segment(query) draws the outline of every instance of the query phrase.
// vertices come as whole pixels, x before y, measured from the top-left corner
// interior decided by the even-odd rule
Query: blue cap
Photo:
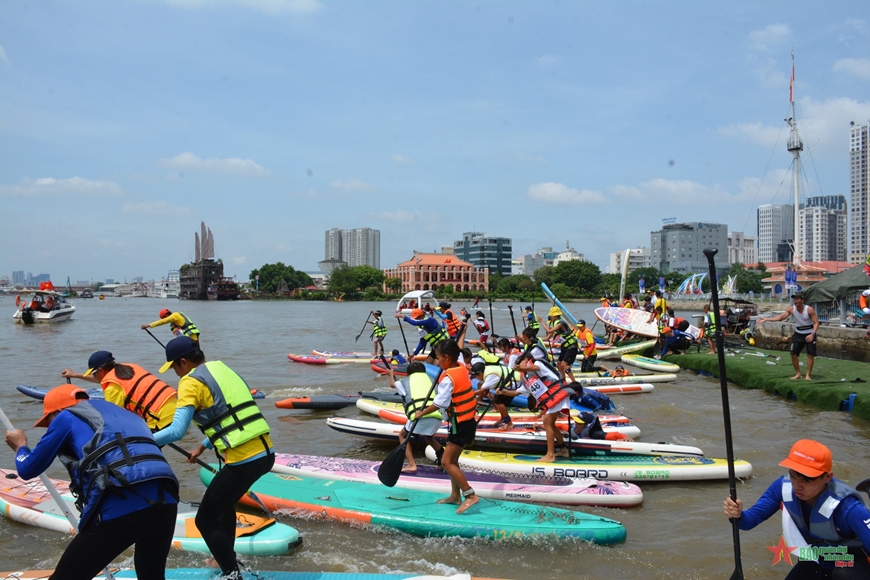
[[[586,322],[584,321],[586,320],[580,319],[577,321],[577,325],[580,326],[585,326]]]
[[[165,351],[167,362],[160,368],[159,372],[164,373],[170,368],[174,362],[183,358],[200,349],[198,342],[186,336],[182,336],[173,339],[166,344]]]
[[[97,369],[109,363],[114,362],[114,359],[112,353],[108,351],[96,351],[88,358],[88,369],[83,376],[89,376]]]

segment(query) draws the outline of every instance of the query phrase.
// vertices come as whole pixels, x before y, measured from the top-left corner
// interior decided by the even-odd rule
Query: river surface
[[[160,308],[181,309],[200,327],[207,359],[224,361],[269,397],[258,402],[271,426],[273,439],[279,452],[380,459],[394,446],[339,434],[325,426],[327,416],[359,417],[356,407],[334,412],[277,409],[272,403],[285,397],[390,389],[365,364],[310,366],[288,362],[287,353],[309,353],[311,349],[366,350],[368,329],[356,344],[354,339],[371,309],[393,310],[392,304],[279,301],[203,302],[129,298],[75,301],[78,309],[70,323],[26,327],[12,323],[13,297],[0,297],[0,403],[15,425],[30,427],[41,415],[42,404],[17,393],[16,384],[52,387],[62,383],[59,372],[66,366],[83,373],[89,355],[96,350],[110,350],[118,361],[137,362],[154,373],[164,361],[162,348],[139,326],[155,319]],[[625,544],[603,547],[572,541],[424,539],[381,530],[363,529],[337,523],[282,517],[282,521],[300,530],[305,546],[288,556],[248,559],[253,568],[267,570],[451,573],[467,572],[480,576],[526,580],[545,578],[728,578],[734,568],[731,526],[722,513],[722,503],[728,492],[727,480],[708,482],[640,483],[646,497],[641,507],[627,509],[585,508],[588,512],[619,520],[628,528]],[[806,437],[818,439],[833,449],[836,476],[854,484],[870,476],[868,457],[870,425],[845,413],[824,412],[762,392],[730,388],[735,454],[753,464],[754,475],[737,486],[738,496],[750,505],[784,469],[778,466],[795,440]],[[726,457],[719,381],[683,371],[675,383],[656,385],[654,393],[614,397],[619,409],[642,429],[641,440],[699,446],[710,457]],[[69,540],[61,534],[0,519],[0,570],[51,568]],[[780,541],[778,516],[749,532],[740,532],[744,569],[748,578],[783,578],[789,569],[783,562],[772,567],[772,553],[766,548]],[[197,470],[171,451],[168,457],[182,483],[182,499],[197,501],[203,492]],[[495,303],[492,315],[484,308],[497,334],[510,334],[511,323],[506,303]],[[169,566],[203,566],[204,555],[172,552]],[[396,322],[388,318],[387,347],[404,349]],[[574,316],[592,321],[593,304],[570,304]],[[0,453],[0,466],[13,467],[13,453],[4,445]],[[193,448],[200,438],[193,428],[183,440],[184,447]],[[66,472],[56,461],[48,475],[67,480]],[[165,326],[152,331],[164,344],[171,336]],[[31,446],[38,442],[42,429],[27,429]],[[131,550],[115,563],[132,564]],[[406,332],[413,349],[417,332]],[[177,378],[170,371],[166,381],[177,386]],[[545,313],[549,305],[538,305],[538,311]],[[783,374],[790,374],[790,366],[783,364]]]

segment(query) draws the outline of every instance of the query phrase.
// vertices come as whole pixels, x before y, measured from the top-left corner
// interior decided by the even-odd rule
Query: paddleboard
[[[679,365],[663,360],[632,354],[628,354],[621,357],[622,362],[647,370],[671,373],[679,372],[681,367]]]
[[[542,424],[530,424],[514,422],[513,428],[505,431],[498,430],[483,423],[478,426],[473,444],[476,448],[507,451],[524,451],[532,453],[547,452],[547,437]],[[397,442],[402,425],[395,423],[385,423],[336,417],[326,419],[328,426],[337,431],[351,435]],[[595,453],[613,449],[620,450],[629,442],[582,439],[571,441],[571,449],[579,453]],[[603,431],[612,433],[617,432],[632,437],[639,437],[640,431],[636,426],[629,424],[602,424]],[[433,436],[445,445],[449,434],[449,426],[443,426]],[[567,446],[567,431],[562,429],[565,438]],[[587,441],[595,445],[586,445]],[[417,440],[416,433],[413,437]]]
[[[342,395],[338,394],[330,395],[324,395],[305,397],[291,397],[276,402],[275,406],[279,408],[292,409],[302,409],[335,410],[354,405],[362,396],[370,399],[401,403],[402,397],[395,392],[358,392],[358,393]]]
[[[635,394],[652,392],[654,389],[654,385],[649,383],[641,383],[639,384],[601,386],[596,386],[584,385],[584,388],[588,390],[592,390],[612,396],[619,394]]]
[[[672,373],[657,373],[655,374],[649,374],[618,377],[593,377],[589,378],[583,377],[578,377],[577,380],[583,387],[621,385],[632,385],[650,383],[672,382],[677,380],[677,375]]]
[[[255,573],[242,572],[243,580],[488,580],[462,573],[449,576],[409,573],[358,573],[275,571],[267,571],[259,570]],[[218,576],[215,568],[166,568],[165,573],[165,580],[215,580]],[[33,570],[29,571],[20,571],[0,572],[0,578],[13,580],[47,580],[53,572],[52,570]],[[113,577],[128,580],[138,578],[134,569],[118,569],[112,568]],[[93,580],[105,580],[107,576],[97,575]]]
[[[39,387],[35,387],[27,385],[17,385],[17,390],[23,394],[39,400],[43,400],[45,396],[50,389]],[[104,399],[104,393],[101,387],[92,387],[85,390],[91,399]],[[252,398],[257,399],[266,398],[266,393],[255,389],[251,390]]]
[[[510,477],[471,470],[462,472],[480,498],[531,502],[620,507],[627,507],[640,504],[643,499],[642,491],[636,485],[624,482],[599,482],[595,479],[545,478]],[[376,474],[382,462],[365,460],[286,454],[277,453],[272,471],[278,473],[301,475],[315,478],[353,481],[381,485]],[[416,472],[411,473],[403,472],[395,486],[403,488],[427,490],[449,495],[451,490],[451,481],[449,475],[437,466],[418,464]]]
[[[529,476],[595,478],[602,480],[629,481],[677,481],[723,479],[728,479],[728,460],[685,455],[681,456],[580,456],[569,458],[558,458],[552,463],[538,463],[539,455],[497,453],[474,450],[461,452],[459,463],[464,467],[506,474],[510,473]],[[738,478],[746,478],[752,475],[752,464],[742,460],[734,460],[735,473]],[[430,447],[425,454],[433,453]]]
[[[597,360],[604,360],[617,358],[623,354],[638,352],[641,352],[647,349],[655,346],[656,340],[648,340],[646,341],[638,342],[616,347],[606,350],[599,350]]]
[[[659,334],[658,326],[655,320],[649,323],[650,313],[643,310],[611,307],[612,308],[599,308],[594,311],[596,317],[605,324],[619,328],[635,334],[655,338],[657,338]]]
[[[23,480],[14,470],[0,469],[0,513],[17,522],[73,535],[75,531],[40,479]],[[242,554],[262,556],[285,555],[303,542],[296,529],[266,518],[237,512],[235,551]],[[179,501],[175,532],[172,543],[173,547],[182,550],[208,553],[209,550],[195,525],[196,507]],[[69,482],[51,479],[63,500],[78,518],[79,513],[75,506],[75,499],[69,490]]]
[[[424,537],[478,537],[496,540],[528,536],[572,537],[600,544],[622,543],[627,535],[625,529],[619,522],[605,518],[553,507],[483,499],[460,515],[455,514],[457,505],[437,503],[444,497],[442,493],[371,485],[352,481],[323,480],[297,475],[267,473],[250,487],[270,510],[286,510],[294,516],[332,520],[363,526],[380,526]],[[200,479],[208,486],[215,475],[203,467],[200,471]],[[243,501],[254,501],[244,496]]]
[[[312,349],[312,355],[330,358],[351,358],[355,359],[359,358],[364,359],[367,361],[377,357],[375,357],[369,352],[364,352],[344,351],[342,352],[323,350]]]
[[[552,292],[545,283],[541,282],[541,287],[544,292],[562,312],[576,327],[577,324],[577,320],[567,309]]]

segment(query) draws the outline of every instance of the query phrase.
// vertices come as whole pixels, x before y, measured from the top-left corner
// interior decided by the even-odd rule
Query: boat
[[[457,574],[448,576],[413,573],[367,573],[351,572],[345,573],[333,572],[273,571],[259,570],[254,574],[243,573],[243,578],[267,580],[493,580],[480,578],[466,574]],[[165,580],[215,580],[217,576],[214,568],[165,568]],[[23,571],[0,571],[0,578],[19,580],[45,580],[52,574],[53,570],[35,570]],[[135,570],[127,568],[119,569],[111,568],[112,577],[125,580],[135,580],[137,576]],[[100,574],[93,580],[111,580],[104,575]]]
[[[502,431],[483,423],[478,426],[472,446],[482,449],[535,453],[547,451],[547,436],[541,423],[522,423],[514,420],[512,429]],[[331,417],[326,420],[329,427],[339,432],[362,437],[392,441],[396,442],[403,425],[395,423],[385,423],[337,417]],[[574,439],[569,446],[578,453],[587,451],[591,453],[613,449],[623,449],[620,445],[626,442],[620,441]],[[640,430],[632,424],[617,423],[619,424],[603,424],[602,427],[606,433],[621,433],[629,437],[636,437],[640,435]],[[440,443],[446,444],[450,426],[443,426],[433,435]],[[567,446],[567,432],[563,430]],[[596,443],[592,446],[586,445],[587,442]]]
[[[482,498],[540,503],[555,503],[569,505],[628,507],[641,504],[644,494],[636,485],[625,482],[599,482],[593,478],[581,479],[557,478],[533,478],[511,477],[471,470],[462,472],[477,495]],[[276,453],[272,472],[332,480],[356,481],[370,484],[381,485],[377,475],[381,462],[369,460]],[[438,466],[418,464],[416,473],[403,472],[395,485],[400,488],[427,490],[450,495],[451,478]]]
[[[723,331],[727,334],[737,334],[749,327],[752,317],[758,315],[758,309],[757,305],[749,301],[733,298],[726,297],[720,299],[720,309],[724,310],[725,316],[723,323]]]
[[[342,395],[338,394],[330,395],[321,395],[306,397],[291,397],[276,402],[275,406],[279,408],[292,409],[302,409],[335,410],[355,405],[361,397],[371,400],[376,400],[387,401],[399,404],[402,402],[402,397],[395,392],[358,392],[358,393]]]
[[[232,277],[221,276],[210,283],[207,289],[207,299],[220,301],[237,300],[239,296],[239,286]]]
[[[354,481],[338,481],[269,472],[250,487],[269,510],[286,510],[295,516],[338,521],[358,526],[377,526],[424,537],[476,537],[497,540],[530,536],[538,536],[582,539],[599,544],[622,543],[627,535],[624,526],[615,520],[559,508],[494,500],[482,500],[460,515],[456,515],[456,505],[437,503],[444,495],[436,492],[371,485]],[[203,467],[200,471],[200,479],[208,486],[215,474]],[[246,496],[241,499],[246,504],[254,501]]]
[[[0,469],[0,513],[18,522],[64,533],[75,534],[75,530],[40,479],[21,479],[14,470]],[[237,553],[261,556],[273,556],[286,554],[303,543],[298,531],[271,518],[267,518],[236,512],[236,537],[234,547]],[[208,548],[195,526],[196,506],[179,501],[176,529],[172,544],[175,549],[209,553]],[[67,481],[51,479],[52,483],[77,518],[79,513],[75,506],[75,501]]]
[[[594,477],[600,480],[629,481],[649,481],[658,482],[721,479],[728,479],[728,460],[689,455],[671,456],[591,456],[587,455],[568,458],[558,458],[552,463],[539,463],[540,455],[497,453],[467,449],[460,454],[459,463],[464,467],[506,474],[535,476],[581,478]],[[748,462],[737,459],[734,464],[736,478],[748,478],[752,473],[752,465]],[[432,460],[435,456],[433,450],[427,446],[426,455]]]
[[[76,309],[75,304],[69,301],[60,293],[53,290],[36,290],[30,292],[24,299],[20,295],[16,296],[16,303],[17,309],[13,316],[14,322],[27,325],[35,323],[50,323],[70,320]]]
[[[155,284],[155,288],[152,294],[153,297],[164,299],[175,299],[179,298],[180,292],[180,275],[179,270],[170,270],[166,278]]]
[[[83,290],[82,291],[79,296],[80,298],[85,299],[90,299],[94,298],[94,294],[92,289],[88,288]]]
[[[680,371],[679,365],[662,360],[633,354],[627,354],[621,356],[621,361],[646,370],[669,373],[675,373]]]

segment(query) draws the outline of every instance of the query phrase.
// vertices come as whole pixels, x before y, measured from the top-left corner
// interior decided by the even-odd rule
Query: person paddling
[[[426,317],[422,309],[416,308],[411,311],[411,317],[405,316],[400,312],[395,312],[395,317],[403,320],[407,323],[413,326],[418,327],[423,334],[417,346],[412,353],[412,357],[415,356],[424,349],[427,344],[431,346],[432,350],[429,355],[427,362],[434,362],[434,347],[439,343],[448,339],[447,333],[438,321],[431,317]]]
[[[410,362],[407,369],[407,378],[408,388],[400,381],[396,380],[390,365],[386,366],[391,384],[402,398],[405,412],[409,420],[399,433],[399,443],[403,444],[411,430],[416,435],[423,438],[426,443],[433,448],[436,454],[435,464],[439,465],[444,452],[442,446],[434,437],[435,433],[439,430],[442,424],[442,416],[440,412],[433,412],[416,421],[415,416],[416,411],[425,408],[432,401],[431,397],[427,399],[427,395],[431,392],[432,381],[427,374],[425,365],[420,362]],[[408,465],[402,468],[402,473],[416,473],[417,467],[412,448],[410,444],[405,447],[405,455]]]
[[[47,427],[46,433],[32,450],[28,447],[26,434],[18,429],[6,432],[5,441],[15,453],[15,463],[18,475],[25,479],[35,478],[49,468],[56,456],[65,465],[71,479],[70,486],[81,514],[78,531],[63,553],[50,579],[59,580],[90,580],[130,546],[135,545],[134,563],[137,577],[146,580],[163,580],[167,558],[175,531],[179,485],[178,480],[154,441],[151,433],[139,417],[106,401],[89,401],[87,392],[72,384],[63,384],[49,391],[43,401],[44,414],[33,427]]]
[[[373,343],[373,357],[385,354],[383,342],[388,332],[380,310],[375,310],[370,312],[370,314],[374,315],[375,321],[367,321],[367,324],[373,324],[373,329],[372,339]]]
[[[88,359],[88,370],[80,375],[68,368],[61,371],[61,376],[68,379],[79,379],[100,384],[104,392],[105,400],[139,415],[145,420],[152,432],[159,430],[171,424],[176,410],[177,396],[176,390],[138,365],[131,363],[116,363],[111,352],[105,351],[96,351]]]
[[[273,466],[275,458],[270,437],[270,429],[252,397],[249,386],[240,376],[221,361],[207,361],[198,343],[188,336],[172,339],[165,347],[166,362],[159,371],[163,374],[171,368],[179,378],[177,410],[171,425],[155,434],[155,439],[160,446],[182,439],[192,420],[208,438],[188,455],[188,463],[194,463],[207,447],[214,447],[226,465],[218,471],[202,498],[195,523],[224,576],[231,578],[241,578],[234,549],[236,522],[235,505],[253,484]]]
[[[145,330],[149,328],[154,328],[161,325],[170,324],[170,329],[173,335],[177,337],[182,336],[187,336],[198,342],[200,338],[200,331],[186,315],[180,312],[173,312],[168,309],[162,309],[159,313],[159,320],[146,324],[141,325],[141,329]]]

